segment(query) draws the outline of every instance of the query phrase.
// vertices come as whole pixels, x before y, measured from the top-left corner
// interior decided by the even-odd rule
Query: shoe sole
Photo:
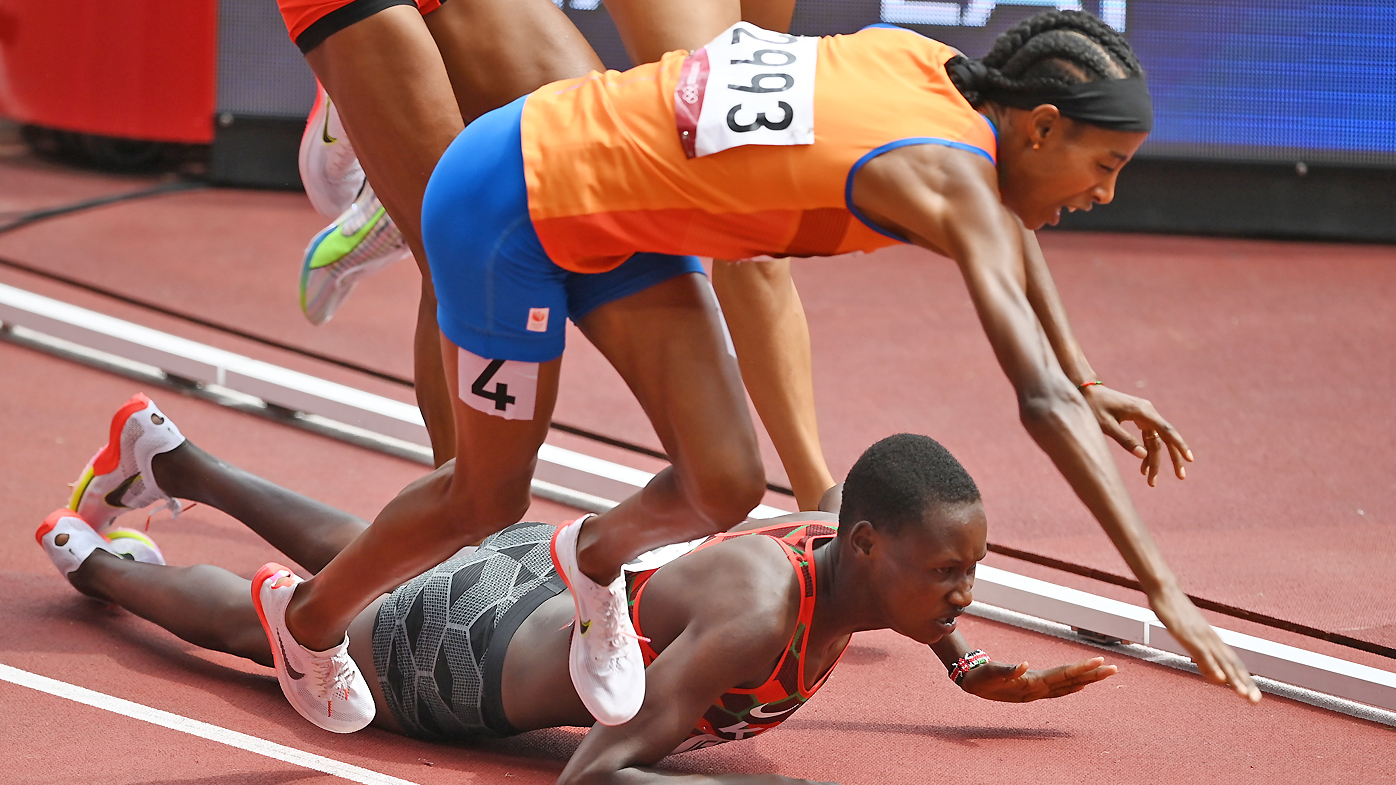
[[[151,404],[151,400],[142,393],[138,393],[117,411],[111,421],[108,443],[95,454],[85,467],[74,487],[74,491],[69,500],[69,509],[76,510],[79,506],[83,496],[94,479],[112,473],[120,466],[120,458],[121,436],[127,421],[132,416]]]
[[[268,563],[258,570],[251,582],[251,594],[255,609],[271,651],[273,660],[273,666],[284,696],[290,691],[286,683],[287,669],[278,644],[271,629],[262,603],[261,590],[266,581],[270,580],[280,572],[294,573],[284,566],[274,563]],[[318,727],[318,723],[303,713],[288,698],[288,704],[305,719]]]
[[[287,567],[274,563],[268,563],[258,570],[251,582],[251,593],[255,609],[272,652],[274,667],[277,672],[279,681],[285,668],[285,664],[279,652],[279,646],[275,645],[272,632],[263,607],[260,594],[263,584],[278,573],[284,571],[291,572]]]
[[[312,314],[307,297],[309,278],[314,269],[311,265],[315,251],[326,236],[337,228],[336,224],[331,224],[313,237],[304,254],[300,279],[300,305],[304,315],[316,326],[321,325],[328,321],[328,317],[317,320],[316,316]]]

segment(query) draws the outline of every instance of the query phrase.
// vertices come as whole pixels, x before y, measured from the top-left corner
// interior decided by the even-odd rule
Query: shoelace
[[[162,510],[169,510],[171,513],[171,519],[177,519],[182,512],[193,508],[200,505],[196,502],[191,502],[188,507],[184,507],[182,503],[177,499],[173,497],[167,497],[167,501],[159,507],[153,508],[146,518],[144,525],[144,531],[149,532],[151,521],[154,515]]]
[[[620,603],[606,602],[601,610],[600,619],[600,630],[605,632],[605,648],[597,653],[597,661],[615,662],[622,659],[631,640],[649,643],[649,639],[625,628],[618,620],[616,610],[617,604],[624,608],[626,604],[623,599]],[[606,591],[615,599],[613,590]]]
[[[307,676],[311,677],[321,699],[347,699],[349,686],[352,680],[352,672],[334,656],[310,656]]]

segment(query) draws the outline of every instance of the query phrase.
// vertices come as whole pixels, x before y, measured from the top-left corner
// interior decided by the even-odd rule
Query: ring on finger
[[[1154,441],[1160,438],[1158,432],[1145,432],[1142,437],[1147,441]]]

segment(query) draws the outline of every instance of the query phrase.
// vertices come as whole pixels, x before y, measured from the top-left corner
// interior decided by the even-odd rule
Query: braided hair
[[[997,94],[1029,96],[1056,93],[1072,86],[1095,81],[1143,77],[1143,69],[1128,43],[1122,35],[1094,16],[1080,11],[1050,11],[1033,16],[1000,35],[987,55],[981,61],[958,56],[948,61],[945,67],[956,87],[969,103],[977,108]]]

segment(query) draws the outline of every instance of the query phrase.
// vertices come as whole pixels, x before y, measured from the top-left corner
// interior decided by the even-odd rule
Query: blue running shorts
[[[423,238],[438,302],[438,323],[443,333],[460,348],[484,358],[544,363],[562,355],[565,344],[565,319],[577,320],[599,307],[685,273],[704,273],[697,257],[638,252],[614,270],[595,274],[573,273],[554,264],[541,245],[529,216],[521,143],[521,118],[526,96],[476,119],[453,141],[436,166],[425,194],[422,213]]]

